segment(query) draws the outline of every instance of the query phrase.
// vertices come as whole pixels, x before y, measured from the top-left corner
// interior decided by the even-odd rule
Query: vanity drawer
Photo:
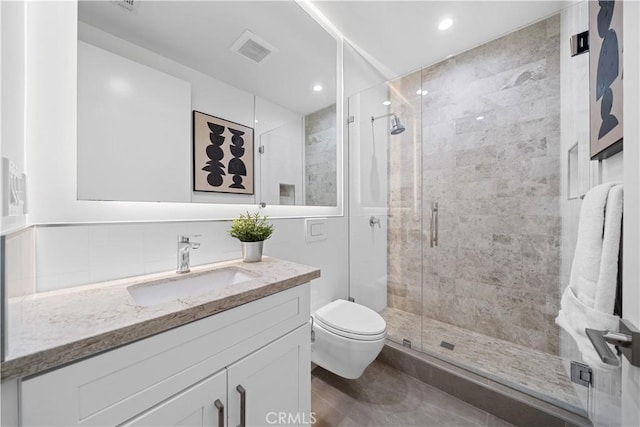
[[[309,284],[305,284],[221,313],[41,375],[22,381],[22,425],[81,425],[88,426],[121,424],[134,416],[284,335],[307,322],[309,318]]]

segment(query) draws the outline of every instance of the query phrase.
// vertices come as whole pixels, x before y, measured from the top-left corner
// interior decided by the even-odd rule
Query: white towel
[[[555,322],[570,334],[576,342],[585,362],[592,366],[607,369],[616,368],[601,361],[585,332],[585,328],[618,331],[618,316],[613,315],[617,281],[619,246],[620,245],[623,197],[623,186],[619,183],[606,183],[593,188],[587,193],[581,209],[576,248],[569,285],[561,298],[561,309]]]
[[[595,294],[594,309],[600,312],[611,314],[613,313],[615,300],[618,274],[618,260],[622,229],[623,199],[623,185],[616,185],[611,188],[608,195],[606,206],[602,253],[600,268]]]

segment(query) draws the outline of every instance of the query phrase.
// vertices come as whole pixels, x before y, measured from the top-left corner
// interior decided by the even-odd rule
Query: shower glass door
[[[585,17],[586,2],[547,19],[422,69],[422,129],[423,271],[422,351],[519,391],[604,424],[616,424],[619,383],[619,373],[594,368],[594,384],[586,387],[571,380],[571,361],[583,361],[572,340],[554,322],[560,308],[560,297],[568,281],[575,242],[580,199],[569,199],[567,192],[567,151],[578,139],[587,142],[583,118],[588,111],[588,103],[580,105],[588,80],[575,77],[587,71],[587,57],[575,59],[566,54],[569,37],[583,27],[578,21]]]

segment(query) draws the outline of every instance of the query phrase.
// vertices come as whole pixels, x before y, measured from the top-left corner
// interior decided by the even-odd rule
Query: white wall
[[[589,52],[575,57],[570,56],[569,38],[573,35],[588,29],[588,2],[584,1],[561,11],[561,61],[561,183],[560,209],[562,223],[561,236],[561,286],[558,292],[562,293],[568,284],[576,245],[579,218],[582,200],[578,198],[568,200],[568,150],[578,142],[578,179],[577,186],[580,195],[584,195],[589,189],[601,183],[615,181],[622,181],[623,173],[623,152],[601,162],[589,160]],[[590,416],[595,425],[618,425],[620,421],[620,398],[621,376],[620,370],[612,371],[596,370],[594,377],[594,389],[591,396]],[[560,339],[560,354],[567,362],[571,360],[582,361],[582,357],[573,340],[568,334],[561,330]],[[575,391],[582,398],[583,404],[587,409],[587,389],[576,384]]]
[[[80,40],[78,44],[77,157],[77,199],[88,200],[146,201],[155,202],[190,202],[192,190],[191,85],[185,81]]]
[[[14,232],[6,236],[4,257],[5,263],[5,269],[4,276],[7,295],[8,298],[32,294],[35,292],[35,276],[36,272],[35,263],[35,232],[33,227],[27,227],[17,232]]]
[[[640,81],[640,3],[628,0],[624,5],[623,27],[624,31],[624,138],[624,180],[625,184],[624,229],[624,266],[623,311],[624,317],[631,321],[636,327],[640,327],[640,159]],[[622,425],[640,426],[640,368],[632,366],[625,360],[623,364],[623,400]]]
[[[387,78],[366,59],[361,56],[355,48],[346,41],[344,44],[344,86],[345,98],[386,82]]]
[[[1,44],[1,81],[0,85],[2,97],[0,125],[1,131],[1,145],[0,150],[1,156],[10,159],[16,166],[19,172],[25,172],[24,138],[25,124],[24,103],[25,79],[25,62],[24,47],[25,43],[24,22],[25,4],[21,2],[0,2],[1,16],[0,34]],[[21,228],[26,224],[26,216],[21,214],[16,216],[3,216],[1,222],[1,230],[2,234]],[[0,195],[7,197],[3,186]]]
[[[345,90],[350,94],[348,102],[348,115],[353,117],[354,121],[348,126],[349,148],[349,167],[350,287],[350,295],[358,302],[379,311],[383,310],[387,304],[387,242],[388,220],[388,151],[389,135],[387,126],[388,120],[379,120],[373,128],[370,117],[388,113],[388,108],[381,103],[388,97],[387,88],[381,75],[352,49],[345,49]],[[369,219],[373,216],[380,220],[380,226],[370,227]]]

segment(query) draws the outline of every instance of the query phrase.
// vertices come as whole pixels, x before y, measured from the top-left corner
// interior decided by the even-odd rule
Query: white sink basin
[[[128,291],[134,300],[136,304],[144,306],[152,306],[178,299],[198,296],[217,289],[222,289],[250,281],[255,279],[255,277],[242,271],[236,267],[226,267],[198,275],[185,278],[178,278],[156,283],[133,285],[127,288]]]

